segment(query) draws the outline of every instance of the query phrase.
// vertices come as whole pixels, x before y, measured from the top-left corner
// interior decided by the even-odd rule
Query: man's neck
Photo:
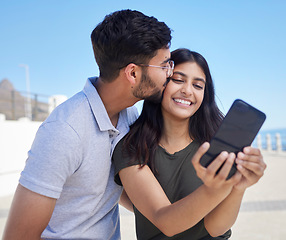
[[[123,81],[123,79],[118,78],[113,81],[109,83],[108,82],[104,82],[101,78],[97,78],[99,79],[94,83],[94,87],[96,88],[99,95],[105,107],[109,117],[113,125],[116,126],[118,121],[120,111],[135,104],[139,99],[136,99],[128,90],[128,84]]]

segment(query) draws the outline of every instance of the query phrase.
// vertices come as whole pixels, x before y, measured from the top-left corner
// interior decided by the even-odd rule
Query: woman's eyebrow
[[[178,74],[184,77],[188,77],[187,76],[185,73],[177,71],[176,71],[172,74],[175,75],[173,74]]]
[[[193,80],[204,82],[202,83],[206,84],[206,81],[202,78],[196,78]]]

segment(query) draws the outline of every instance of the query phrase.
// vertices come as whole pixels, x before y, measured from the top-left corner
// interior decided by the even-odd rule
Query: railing
[[[273,142],[273,139],[270,133],[268,133],[265,135],[265,139],[262,138],[261,134],[258,134],[257,138],[256,136],[256,145],[259,149],[268,151],[269,152],[275,152],[280,153],[285,152],[286,154],[286,139],[282,139],[281,134],[279,133],[275,133],[275,137]]]
[[[54,108],[61,103],[66,100],[66,97],[61,95],[51,96],[46,95],[42,94],[32,93],[27,94],[27,92],[22,92],[11,90],[13,91],[9,91],[1,92],[0,101],[0,113],[5,114],[5,119],[10,120],[17,120],[22,118],[26,118],[33,121],[44,121]]]

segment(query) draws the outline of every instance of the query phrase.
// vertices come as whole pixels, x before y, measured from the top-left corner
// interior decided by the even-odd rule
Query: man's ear
[[[131,64],[128,64],[125,68],[124,72],[127,79],[129,81],[132,86],[134,86],[138,80],[139,73],[138,72],[139,69],[137,65],[133,63],[129,63]]]

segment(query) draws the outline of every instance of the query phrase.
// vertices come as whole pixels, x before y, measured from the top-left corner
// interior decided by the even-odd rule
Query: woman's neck
[[[181,120],[179,121],[167,119],[164,118],[164,127],[162,136],[159,143],[166,151],[172,154],[179,151],[183,149],[187,146],[192,142],[192,140],[189,134],[189,120]]]

